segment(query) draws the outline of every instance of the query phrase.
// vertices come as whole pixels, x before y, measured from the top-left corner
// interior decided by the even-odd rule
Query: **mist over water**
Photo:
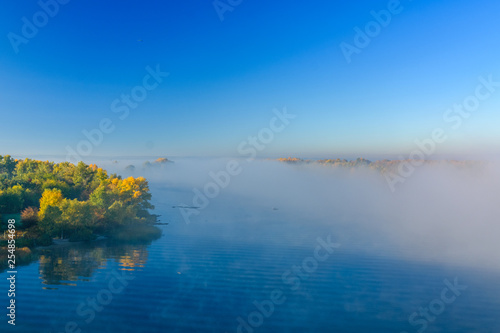
[[[67,323],[74,323],[85,332],[324,332],[414,332],[426,328],[425,332],[498,332],[499,293],[497,280],[500,274],[497,236],[499,229],[497,199],[500,184],[498,166],[492,163],[476,169],[462,169],[444,164],[421,166],[392,192],[383,174],[367,168],[335,168],[314,164],[287,164],[271,160],[239,161],[240,172],[228,178],[230,159],[186,159],[143,167],[144,160],[88,161],[122,176],[146,177],[149,182],[156,214],[160,214],[162,237],[144,243],[122,244],[107,240],[43,250],[36,262],[19,267],[19,324],[15,327],[8,327],[6,332],[53,332],[64,332]],[[109,292],[110,278],[126,279],[123,290],[112,294],[113,299],[92,317],[88,300]],[[268,310],[273,291],[282,293],[283,298]],[[441,304],[429,320],[419,311]],[[444,289],[453,302],[441,301]],[[319,245],[324,260],[315,256]],[[263,321],[255,322],[259,312]]]
[[[124,176],[145,176],[150,184],[157,213],[167,212],[170,225],[176,225],[175,231],[195,237],[222,237],[242,242],[277,243],[293,246],[310,246],[318,236],[329,235],[345,249],[356,252],[368,252],[373,255],[390,256],[491,270],[500,271],[500,244],[497,239],[500,231],[500,206],[497,201],[500,196],[500,174],[498,164],[490,163],[475,169],[459,169],[450,165],[442,164],[421,166],[392,192],[384,176],[378,172],[365,168],[347,169],[316,165],[290,165],[270,160],[238,161],[242,172],[229,178],[229,185],[219,190],[213,198],[205,197],[209,204],[203,208],[204,202],[197,193],[203,193],[207,184],[215,182],[210,173],[217,175],[226,168],[229,159],[176,159],[175,163],[149,168],[142,168],[143,161],[123,160],[105,167]],[[197,206],[201,208],[184,210],[190,214],[188,224],[180,209],[172,206]],[[129,164],[135,164],[136,170],[132,172],[123,170]]]

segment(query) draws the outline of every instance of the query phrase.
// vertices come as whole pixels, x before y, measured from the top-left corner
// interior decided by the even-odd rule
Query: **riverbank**
[[[89,241],[79,241],[73,242],[68,239],[53,239],[53,244],[45,246],[37,246],[33,248],[36,250],[41,250],[57,248],[63,247],[88,243],[92,243],[102,241],[109,239],[108,237],[104,236],[98,236],[95,240]]]
[[[50,245],[16,248],[15,254],[16,262],[15,261],[16,266],[26,265],[38,259],[39,252],[41,251],[50,250],[74,246],[78,246],[86,244],[94,244],[102,242],[107,242],[127,244],[139,244],[148,243],[160,238],[162,234],[162,230],[152,225],[144,224],[146,225],[133,225],[116,229],[112,234],[106,235],[99,235],[94,240],[88,241],[71,241],[68,239],[52,239],[52,244]],[[0,247],[0,273],[8,268],[9,253],[7,247]]]
[[[16,248],[15,255],[15,267],[19,266],[24,265],[31,263],[36,255],[29,247],[22,247],[20,248]],[[7,247],[0,247],[0,272],[8,268],[9,262],[9,253]]]

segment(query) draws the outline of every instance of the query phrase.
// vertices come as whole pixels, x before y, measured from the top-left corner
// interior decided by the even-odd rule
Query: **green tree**
[[[16,160],[14,160],[10,155],[6,155],[4,156],[0,156],[0,173],[2,173],[6,174],[8,178],[12,178],[14,176],[14,172],[16,168]]]
[[[49,235],[53,237],[60,234],[62,239],[64,236],[64,227],[61,223],[61,217],[62,213],[60,208],[56,206],[49,205],[47,206],[43,215],[38,224],[40,229],[41,233]]]
[[[0,192],[0,214],[20,213],[23,207],[24,202],[23,195],[23,187],[19,185],[16,185],[12,187]]]

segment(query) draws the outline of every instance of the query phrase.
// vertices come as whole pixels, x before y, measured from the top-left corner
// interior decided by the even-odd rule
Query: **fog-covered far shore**
[[[333,167],[316,163],[293,164],[264,159],[250,161],[226,158],[166,158],[170,160],[155,163],[155,159],[114,159],[86,161],[97,164],[110,172],[124,176],[145,177],[150,185],[157,214],[162,214],[162,222],[169,222],[172,230],[194,236],[209,237],[211,233],[233,240],[269,243],[285,243],[291,246],[308,246],[316,237],[328,234],[346,250],[369,252],[375,255],[395,255],[415,260],[435,261],[447,264],[479,267],[490,270],[500,270],[500,243],[497,238],[500,233],[500,164],[495,162],[483,163],[471,168],[461,168],[449,163],[433,163],[419,166],[392,190],[388,183],[387,175],[367,167]]]

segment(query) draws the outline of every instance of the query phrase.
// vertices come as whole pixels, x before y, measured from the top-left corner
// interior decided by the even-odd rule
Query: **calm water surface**
[[[42,252],[38,261],[18,269],[17,292],[17,326],[9,326],[4,313],[1,332],[335,332],[418,332],[487,332],[500,332],[500,310],[499,275],[432,263],[416,262],[338,248],[332,253],[321,250],[322,261],[313,259],[318,236],[326,240],[328,233],[306,238],[298,229],[294,235],[296,241],[275,242],[281,235],[264,230],[245,234],[235,229],[205,225],[185,225],[170,218],[170,225],[162,227],[163,237],[149,244],[113,244],[105,242],[46,250]],[[468,288],[455,294],[448,292],[445,296],[454,300],[447,303],[440,301],[446,278],[451,284],[455,280]],[[5,272],[0,274],[2,290],[0,300],[5,313],[7,284]],[[409,321],[410,314],[432,306],[437,314],[417,315],[413,326]],[[240,237],[227,237],[236,231]]]

